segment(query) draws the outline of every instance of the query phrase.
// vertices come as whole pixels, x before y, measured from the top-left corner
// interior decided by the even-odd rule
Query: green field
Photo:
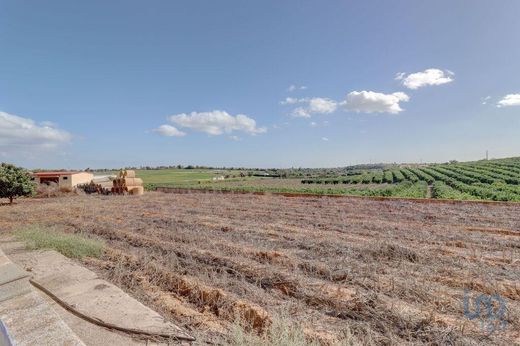
[[[289,178],[274,178],[248,177],[238,170],[188,169],[137,170],[137,176],[142,178],[147,189],[151,190],[157,187],[179,187],[224,190],[305,193],[354,195],[446,199],[512,201],[520,201],[520,157],[495,160],[485,160],[472,162],[419,165],[387,165],[382,168],[370,169],[346,168],[335,175],[329,170],[305,172],[291,170],[282,176]],[[225,181],[214,181],[212,177],[226,176]],[[279,173],[285,173],[281,169]]]
[[[240,172],[236,170],[230,171],[226,170],[204,169],[164,169],[136,170],[136,176],[142,179],[147,189],[153,189],[158,186],[188,187],[206,183],[212,182],[213,177],[228,176],[228,179],[235,179],[239,176]]]
[[[187,184],[199,181],[200,180],[211,180],[215,176],[219,175],[217,171],[213,170],[205,170],[183,169],[163,169],[159,170],[140,170],[136,171],[137,176],[143,179],[145,184]]]
[[[355,185],[372,184],[396,186],[407,182],[412,184],[423,183],[429,184],[426,197],[442,199],[460,199],[506,201],[520,201],[520,157],[496,160],[486,160],[460,163],[454,162],[442,164],[397,166],[389,169],[368,171],[343,177],[304,179],[300,182],[305,185],[335,185],[342,184],[350,186]]]

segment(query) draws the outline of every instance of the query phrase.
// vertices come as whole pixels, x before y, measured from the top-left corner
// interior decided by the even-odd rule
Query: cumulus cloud
[[[324,114],[333,113],[337,108],[337,102],[333,100],[326,98],[321,98],[318,97],[310,99],[308,108],[310,112],[311,113]]]
[[[483,104],[481,105],[486,105],[491,98],[491,96],[485,96],[487,97],[483,98],[481,103]]]
[[[353,91],[348,94],[346,98],[345,105],[347,110],[362,113],[389,113],[396,114],[404,110],[400,106],[400,102],[405,102],[409,101],[409,96],[402,92],[396,92],[391,94],[387,94],[370,91]]]
[[[414,73],[407,75],[404,73],[398,73],[395,78],[397,80],[401,80],[404,86],[410,89],[417,89],[421,87],[435,85],[440,85],[452,82],[454,79],[454,73],[448,70],[442,70],[434,68],[430,68],[423,71]]]
[[[163,136],[170,137],[181,137],[186,135],[187,134],[170,125],[164,124],[153,130],[151,130]]]
[[[520,94],[509,94],[505,96],[497,103],[497,107],[501,108],[502,107],[516,106],[520,106]]]
[[[45,122],[38,124],[34,120],[0,111],[0,148],[6,148],[8,149],[20,147],[39,149],[44,148],[52,148],[61,143],[69,142],[73,138],[71,134],[56,127],[53,123]]]
[[[287,98],[284,104],[304,104],[304,106],[299,107],[295,108],[292,112],[292,116],[297,117],[309,118],[313,114],[327,114],[335,112],[339,104],[336,101],[326,98],[319,97],[298,99],[288,98],[291,102],[287,102]]]
[[[257,127],[256,121],[248,116],[243,114],[240,114],[233,116],[224,111],[216,110],[208,112],[192,112],[189,114],[185,114],[185,113],[169,116],[168,120],[175,124],[184,128],[188,128],[200,132],[204,132],[211,135],[217,135],[228,134],[234,131],[238,131],[253,135],[266,132],[268,130],[264,127]]]

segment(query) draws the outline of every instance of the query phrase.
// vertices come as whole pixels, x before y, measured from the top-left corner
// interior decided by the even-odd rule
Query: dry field
[[[57,226],[67,232],[81,233],[105,240],[106,250],[103,259],[87,259],[88,265],[173,321],[191,331],[198,339],[198,344],[223,342],[238,321],[254,331],[266,330],[274,319],[282,318],[301,327],[307,337],[323,344],[348,343],[397,345],[410,344],[489,344],[510,345],[520,342],[520,204],[431,203],[394,200],[382,201],[354,198],[316,198],[196,193],[188,194],[149,193],[141,197],[83,196],[25,200],[12,207],[0,206],[0,230],[7,231],[29,224]],[[464,289],[468,290],[471,312],[475,312],[474,299],[479,294],[498,294],[507,306],[501,314],[496,300],[491,313],[505,323],[491,333],[485,332],[492,322],[482,304],[481,317],[471,321],[464,317]]]

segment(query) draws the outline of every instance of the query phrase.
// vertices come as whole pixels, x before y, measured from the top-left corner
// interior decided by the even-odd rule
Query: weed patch
[[[25,242],[29,249],[50,249],[55,250],[67,257],[71,258],[82,259],[85,257],[92,257],[99,258],[103,253],[103,244],[99,241],[86,238],[80,235],[63,233],[53,228],[50,228],[38,226],[31,226],[15,231],[15,236],[19,239]]]

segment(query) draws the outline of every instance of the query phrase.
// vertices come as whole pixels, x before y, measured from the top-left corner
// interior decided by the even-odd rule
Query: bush
[[[392,171],[393,179],[393,183],[399,183],[405,180],[405,178],[404,176],[399,169],[395,169],[397,170]]]
[[[387,170],[385,172],[384,170],[382,182],[384,183],[388,183],[389,184],[393,183],[393,176],[392,172],[393,171]]]
[[[11,164],[3,163],[0,166],[0,198],[8,198],[11,205],[14,199],[19,196],[29,196],[34,193],[35,185],[29,172],[23,168],[17,167]]]

